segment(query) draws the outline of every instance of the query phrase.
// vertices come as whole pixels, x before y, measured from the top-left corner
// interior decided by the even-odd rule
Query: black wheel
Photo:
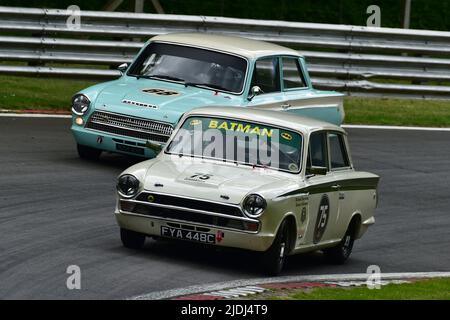
[[[99,157],[102,151],[101,150],[86,146],[78,144],[77,145],[77,150],[80,158],[88,160],[97,160]]]
[[[337,246],[323,250],[325,256],[329,262],[337,264],[343,264],[349,257],[352,251],[354,243],[354,234],[353,229],[351,224],[348,228],[345,235],[341,241]]]
[[[121,228],[120,230],[121,240],[123,244],[124,247],[132,249],[140,249],[144,246],[146,236],[144,234],[129,230]]]
[[[278,232],[273,243],[269,249],[263,254],[263,264],[265,273],[271,276],[275,276],[280,273],[284,265],[290,239],[290,236],[287,223],[283,221],[279,228]]]

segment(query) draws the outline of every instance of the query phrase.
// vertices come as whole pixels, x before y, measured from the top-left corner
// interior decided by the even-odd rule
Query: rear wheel
[[[129,230],[121,228],[120,230],[121,240],[124,247],[132,249],[140,249],[144,246],[146,236],[144,234]]]
[[[348,228],[345,235],[341,241],[337,246],[330,248],[324,250],[325,258],[332,263],[339,264],[343,264],[348,259],[351,254],[353,247],[355,238],[354,237],[354,229],[352,223]]]
[[[274,276],[278,275],[281,271],[284,265],[286,256],[288,249],[290,237],[288,226],[286,221],[283,221],[280,226],[274,241],[270,248],[263,254],[263,263],[265,271],[268,275]]]
[[[99,157],[102,151],[101,150],[86,146],[78,144],[77,145],[77,149],[79,157],[83,159],[90,160],[97,160]]]

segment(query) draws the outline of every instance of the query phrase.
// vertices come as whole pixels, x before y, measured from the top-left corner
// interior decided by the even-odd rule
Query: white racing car
[[[316,250],[322,250],[331,261],[342,263],[349,257],[355,240],[361,237],[370,225],[374,223],[374,211],[377,205],[377,188],[379,177],[373,174],[354,170],[348,147],[345,131],[338,126],[285,113],[244,108],[208,107],[196,109],[184,115],[165,147],[156,158],[139,163],[127,169],[119,176],[117,185],[118,199],[115,215],[121,230],[121,238],[125,247],[134,248],[142,247],[147,236],[170,238],[219,246],[239,248],[261,252],[266,272],[277,275],[282,269],[286,255]],[[148,147],[157,148],[149,142]]]

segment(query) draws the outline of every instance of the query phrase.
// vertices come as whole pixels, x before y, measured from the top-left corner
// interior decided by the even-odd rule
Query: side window
[[[306,87],[306,86],[300,65],[298,58],[294,58],[284,57],[282,61],[283,83],[284,89],[301,88]]]
[[[331,133],[330,132],[329,136],[330,160],[332,169],[344,168],[349,166],[349,162],[345,145],[344,138],[341,134]]]
[[[310,138],[310,142],[308,152],[307,166],[310,167],[312,166],[317,167],[327,167],[327,155],[326,136],[326,132],[317,132],[311,134]]]
[[[251,84],[251,87],[255,86],[259,86],[264,93],[279,92],[280,90],[280,84],[279,65],[277,56],[276,57],[268,58],[261,59],[256,61]]]

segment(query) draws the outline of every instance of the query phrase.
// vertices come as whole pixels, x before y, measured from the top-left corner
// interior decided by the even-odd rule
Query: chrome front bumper
[[[118,199],[115,215],[120,227],[153,236],[161,236],[161,226],[191,230],[215,234],[219,233],[225,235],[214,245],[238,248],[256,251],[266,251],[272,243],[274,237],[273,233],[265,233],[261,231],[261,224],[260,220],[247,218],[238,205],[211,202],[200,199],[194,199],[186,197],[144,191],[132,199]]]

